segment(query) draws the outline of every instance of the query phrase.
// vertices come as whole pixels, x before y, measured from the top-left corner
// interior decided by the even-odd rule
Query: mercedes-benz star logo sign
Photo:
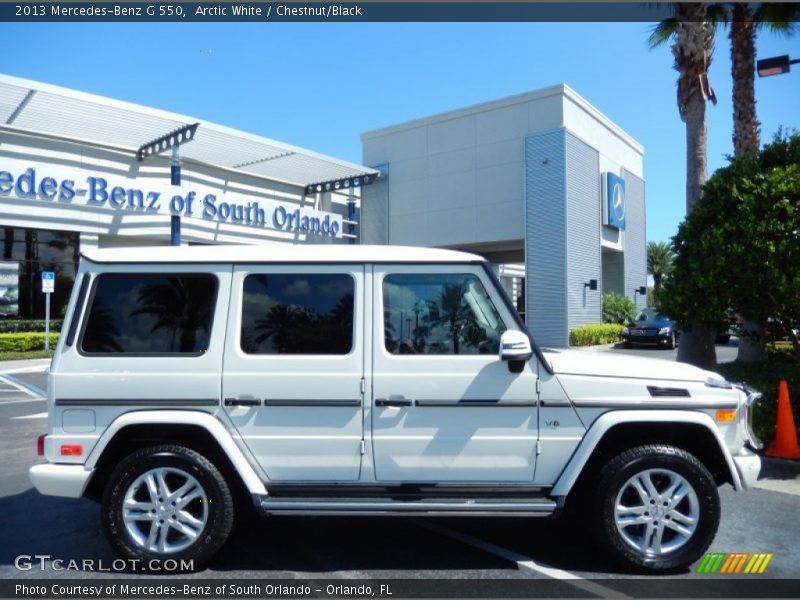
[[[615,183],[613,190],[613,209],[617,222],[622,222],[625,216],[624,197],[624,192],[620,183]]]

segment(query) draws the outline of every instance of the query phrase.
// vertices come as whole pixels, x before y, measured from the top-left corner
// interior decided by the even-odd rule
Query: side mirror
[[[499,359],[503,361],[526,361],[530,359],[533,353],[530,341],[526,334],[520,331],[512,330],[507,330],[501,335]]]

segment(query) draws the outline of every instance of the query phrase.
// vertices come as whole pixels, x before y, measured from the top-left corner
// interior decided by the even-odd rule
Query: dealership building
[[[411,121],[362,134],[363,162],[383,175],[362,192],[361,241],[365,243],[431,246],[473,251],[492,260],[539,343],[556,347],[567,346],[570,328],[602,321],[601,294],[608,291],[626,295],[642,307],[647,302],[641,287],[646,285],[645,195],[642,146],[567,85],[557,86]]]
[[[194,118],[15,77],[0,76],[0,316],[43,317],[42,272],[55,272],[52,314],[57,317],[70,293],[81,251],[88,248],[131,247],[171,244],[308,244],[365,243],[457,248],[489,257],[540,344],[566,347],[570,328],[601,321],[601,293],[615,291],[644,304],[638,289],[646,284],[643,147],[569,87],[562,85],[363,133],[363,166]]]
[[[88,248],[127,247],[180,244],[313,244],[357,242],[360,188],[376,179],[377,171],[317,153],[186,116],[0,74],[0,250],[0,315],[42,318],[45,312],[40,273],[54,272],[53,314],[58,317],[71,289],[80,252]],[[179,165],[179,176],[173,181],[173,165]]]

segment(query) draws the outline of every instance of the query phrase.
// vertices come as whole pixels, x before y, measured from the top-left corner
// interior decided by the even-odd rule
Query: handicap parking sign
[[[42,288],[42,293],[53,293],[55,284],[55,272],[41,272]]]

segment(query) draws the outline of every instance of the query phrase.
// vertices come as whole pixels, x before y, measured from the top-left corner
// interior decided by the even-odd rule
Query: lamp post
[[[767,77],[787,73],[790,71],[791,65],[800,63],[800,59],[790,59],[789,55],[781,55],[783,56],[772,57],[764,59],[758,60],[756,66],[759,77]]]
[[[195,123],[180,128],[147,143],[140,147],[137,152],[137,160],[141,162],[147,157],[172,149],[171,167],[171,185],[180,187],[181,181],[181,168],[179,152],[179,146],[192,140],[200,123]],[[181,246],[181,223],[179,215],[171,215],[170,240],[170,246]]]

